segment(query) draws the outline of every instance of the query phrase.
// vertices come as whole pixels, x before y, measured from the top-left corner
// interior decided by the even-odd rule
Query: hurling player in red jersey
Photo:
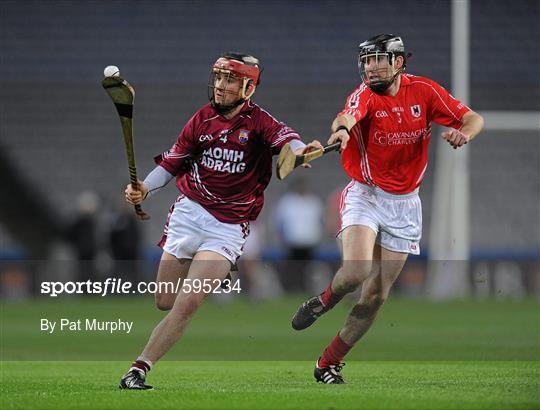
[[[278,154],[287,142],[298,154],[322,147],[317,140],[305,146],[296,132],[250,100],[259,84],[261,69],[258,59],[249,55],[237,53],[225,53],[213,64],[209,86],[209,103],[194,114],[183,129],[174,145],[169,150],[154,158],[157,166],[146,178],[144,182],[140,181],[138,191],[129,184],[125,192],[127,201],[137,205],[147,197],[164,186],[174,177],[181,194],[171,207],[160,246],[163,250],[156,281],[160,283],[181,284],[178,294],[171,289],[159,288],[154,297],[159,310],[171,310],[153,331],[144,350],[121,380],[119,388],[144,390],[152,388],[145,384],[146,375],[153,365],[180,339],[190,320],[207,295],[217,289],[242,253],[244,244],[249,233],[249,223],[256,219],[263,206],[265,189],[272,176],[272,156]]]
[[[333,122],[329,144],[341,141],[343,167],[352,180],[342,193],[340,206],[341,226],[339,236],[342,242],[342,265],[325,291],[303,303],[293,317],[292,325],[295,330],[305,329],[348,294],[362,285],[361,296],[347,318],[345,324],[325,350],[317,362],[314,373],[316,381],[331,384],[344,384],[341,373],[342,359],[370,327],[404,265],[409,254],[418,254],[421,234],[421,204],[417,193],[427,166],[428,145],[431,135],[431,121],[452,128],[441,135],[455,149],[471,141],[483,128],[482,117],[454,98],[441,86],[428,78],[404,74],[407,57],[402,38],[388,34],[381,34],[361,43],[359,47],[359,70],[363,82],[348,98],[344,109]]]

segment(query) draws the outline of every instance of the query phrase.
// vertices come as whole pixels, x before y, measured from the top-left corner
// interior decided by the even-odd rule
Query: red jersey
[[[364,83],[348,97],[344,110],[339,114],[348,114],[354,116],[358,123],[351,129],[351,137],[347,146],[342,155],[343,166],[348,175],[362,183],[378,187],[393,194],[405,194],[413,191],[422,183],[428,160],[428,149],[431,133],[431,122],[458,129],[462,126],[461,118],[470,109],[452,96],[439,84],[427,78],[402,73],[399,91],[395,96],[379,95],[371,91]]]
[[[189,198],[197,202],[220,221],[227,223],[240,223],[256,219],[262,208],[264,200],[263,193],[272,176],[272,156],[279,153],[284,145],[294,139],[300,139],[299,135],[291,128],[278,121],[267,112],[249,100],[235,117],[227,119],[221,115],[209,104],[197,111],[184,127],[172,148],[156,157],[155,162],[176,177],[176,184],[180,191]]]

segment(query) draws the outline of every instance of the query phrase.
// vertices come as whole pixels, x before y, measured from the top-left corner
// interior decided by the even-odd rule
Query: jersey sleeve
[[[430,112],[432,121],[441,125],[458,129],[461,127],[462,123],[461,119],[466,112],[470,111],[470,108],[455,98],[443,87],[434,81],[429,81],[431,97],[431,107]]]
[[[273,156],[278,154],[283,146],[293,140],[301,140],[301,139],[298,133],[284,123],[279,121],[265,111],[261,109],[260,120],[261,133],[264,142],[271,147]]]
[[[193,116],[184,127],[173,146],[168,150],[154,157],[154,160],[156,164],[162,167],[168,172],[173,175],[183,172],[186,162],[189,158],[193,158],[196,150],[196,136],[195,130],[196,116]]]
[[[367,87],[363,84],[349,95],[346,101],[344,108],[337,116],[347,114],[353,116],[356,120],[358,122],[364,118],[367,114],[367,106],[368,96]]]

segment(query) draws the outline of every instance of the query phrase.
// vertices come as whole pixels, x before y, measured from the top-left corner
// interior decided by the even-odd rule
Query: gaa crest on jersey
[[[416,118],[420,117],[421,113],[421,108],[419,104],[415,104],[417,105],[413,105],[409,108],[411,109],[411,114]]]
[[[249,130],[245,130],[243,129],[239,131],[239,141],[241,144],[245,144],[248,142],[249,138]]]

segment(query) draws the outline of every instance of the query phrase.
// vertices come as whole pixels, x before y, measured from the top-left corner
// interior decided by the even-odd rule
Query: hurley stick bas
[[[296,155],[290,146],[290,144],[286,144],[281,150],[276,165],[276,173],[279,180],[281,180],[288,176],[294,169],[301,165],[306,164],[330,152],[339,150],[342,142],[338,142],[324,147],[320,149],[301,155]]]
[[[102,86],[111,98],[118,112],[121,123],[128,162],[129,170],[130,182],[134,190],[139,189],[135,160],[133,136],[133,123],[132,119],[134,98],[135,92],[132,86],[117,73],[113,76],[107,76],[102,81]],[[139,219],[144,220],[150,219],[150,216],[144,212],[140,205],[134,205],[135,211]]]

